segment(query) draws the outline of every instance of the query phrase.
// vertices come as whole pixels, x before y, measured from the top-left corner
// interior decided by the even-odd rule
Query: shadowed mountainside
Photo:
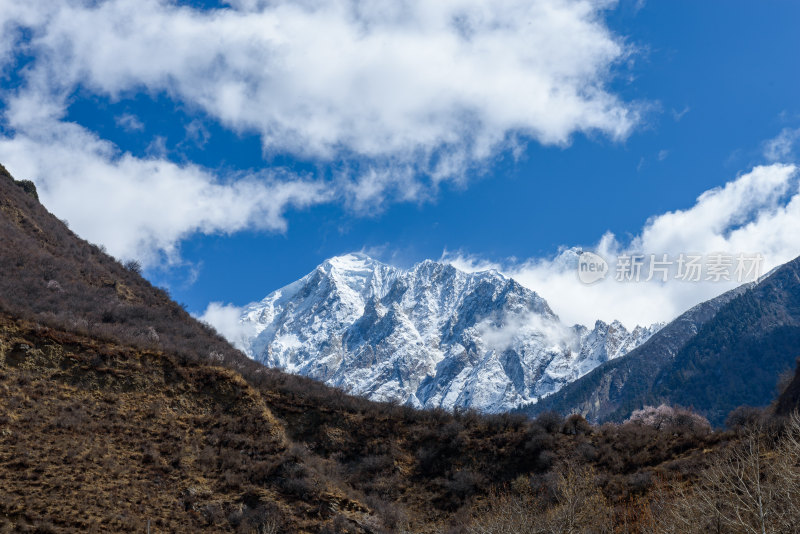
[[[780,267],[756,285],[743,286],[693,308],[665,327],[640,347],[623,357],[605,364],[536,405],[527,408],[525,413],[534,414],[553,409],[565,413],[577,412],[594,421],[620,421],[647,405],[669,404],[690,407],[708,418],[716,425],[721,425],[730,411],[741,405],[766,406],[775,398],[779,374],[794,368],[800,349],[800,257]]]

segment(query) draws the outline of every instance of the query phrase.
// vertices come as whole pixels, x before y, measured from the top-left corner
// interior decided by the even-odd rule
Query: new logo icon
[[[609,270],[608,263],[600,256],[594,253],[585,251],[579,256],[578,267],[578,276],[580,281],[586,284],[591,284],[604,279],[607,275]]]

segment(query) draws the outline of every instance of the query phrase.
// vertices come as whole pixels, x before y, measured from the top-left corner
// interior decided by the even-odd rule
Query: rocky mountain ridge
[[[349,254],[327,260],[303,278],[248,306],[240,319],[246,333],[238,342],[249,356],[269,366],[310,377],[373,400],[399,402],[418,407],[472,408],[493,413],[508,410],[559,390],[606,361],[620,357],[645,342],[660,326],[637,327],[630,332],[619,322],[597,322],[592,328],[565,325],[538,294],[495,271],[468,273],[444,263],[426,260],[406,270],[386,265],[363,254]]]

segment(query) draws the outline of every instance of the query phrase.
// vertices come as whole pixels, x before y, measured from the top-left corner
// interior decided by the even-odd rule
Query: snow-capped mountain
[[[427,260],[405,270],[386,265],[362,254],[349,254],[327,260],[308,275],[247,307],[240,320],[249,334],[243,342],[245,351],[254,359],[289,372],[305,375],[373,400],[402,402],[421,407],[468,407],[491,412],[507,410],[556,391],[610,359],[622,356],[648,339],[658,329],[638,327],[629,333],[619,321],[608,325],[598,320],[593,329],[563,324],[539,295],[495,271],[465,273],[450,265]]]

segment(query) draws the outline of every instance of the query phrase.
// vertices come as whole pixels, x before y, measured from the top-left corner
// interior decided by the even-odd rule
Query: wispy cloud
[[[138,117],[134,115],[129,113],[125,113],[115,118],[116,125],[129,132],[141,132],[145,130],[145,126]]]
[[[202,315],[198,316],[198,319],[214,327],[217,331],[238,348],[242,350],[248,350],[249,341],[255,333],[251,326],[241,324],[239,320],[244,309],[233,305],[227,305],[217,302],[211,302]]]
[[[677,122],[680,122],[683,117],[690,111],[690,106],[686,106],[680,110],[672,109],[672,115],[673,119]]]
[[[787,161],[792,161],[796,159],[796,151],[800,142],[800,128],[795,129],[791,128],[785,128],[775,137],[765,142],[763,146],[763,153],[765,158],[770,162]]]
[[[478,323],[475,327],[479,334],[483,344],[488,348],[500,353],[505,351],[524,338],[532,336],[539,337],[550,347],[569,347],[575,340],[575,331],[556,320],[547,319],[536,313],[524,313],[520,314],[506,314],[499,323],[495,320],[487,319]]]

